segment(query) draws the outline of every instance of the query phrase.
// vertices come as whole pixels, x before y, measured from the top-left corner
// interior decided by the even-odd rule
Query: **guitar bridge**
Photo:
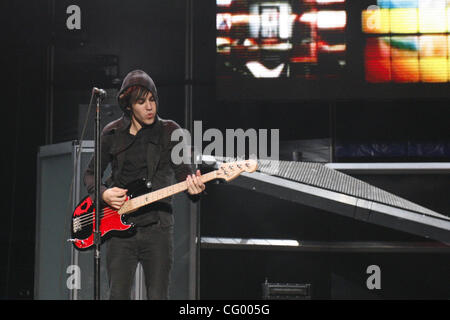
[[[81,230],[82,227],[81,226],[80,218],[78,217],[73,219],[73,232],[75,233],[80,230]]]

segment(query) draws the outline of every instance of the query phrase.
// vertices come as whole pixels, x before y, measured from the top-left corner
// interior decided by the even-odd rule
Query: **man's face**
[[[132,117],[139,122],[148,125],[152,124],[155,120],[156,114],[157,113],[156,106],[156,102],[151,91],[146,96],[140,99],[136,100],[136,102],[132,104],[131,110],[132,112]]]

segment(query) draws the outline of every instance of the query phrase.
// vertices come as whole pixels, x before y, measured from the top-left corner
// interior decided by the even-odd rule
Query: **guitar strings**
[[[80,227],[84,227],[91,224],[95,222],[94,218],[95,212],[93,212],[79,217]],[[107,213],[102,215],[99,217],[102,219],[111,215],[118,214],[116,210],[114,209],[108,208],[104,208],[103,210],[102,208],[102,213]],[[150,200],[153,202],[157,201],[162,198],[158,197],[154,197],[154,198]],[[133,200],[136,199],[135,197]]]
[[[78,221],[83,222],[89,220],[91,220],[92,217],[93,219],[95,215],[95,211],[90,213],[78,217],[78,219]],[[102,217],[106,214],[108,214],[112,212],[113,210],[109,208],[105,208],[103,209],[102,209],[101,213],[103,214],[105,214],[100,216]],[[73,218],[76,219],[77,219],[77,218]]]
[[[94,212],[81,217],[80,218],[80,226],[83,227],[87,226],[94,223],[95,221],[95,212]],[[100,216],[100,219],[103,219],[111,217],[118,213],[115,210],[108,208],[104,209],[103,209]],[[91,218],[92,216],[92,220]]]
[[[93,213],[86,214],[73,219],[78,219],[79,223],[79,224],[82,228],[92,224],[95,222],[95,212],[91,212]],[[109,208],[105,208],[101,210],[100,218],[101,220],[105,218],[110,218],[117,214],[118,215],[119,215],[117,210]],[[152,199],[152,203],[153,202],[157,201],[165,197],[155,197],[155,199]],[[183,189],[187,188],[186,186],[186,182],[182,182],[178,184],[183,185]],[[202,175],[205,176],[211,173],[206,173],[208,174]],[[167,197],[167,192],[170,190],[165,191]],[[177,192],[181,192],[183,190],[181,190]],[[161,188],[160,192],[163,190]],[[171,194],[173,192],[173,188],[172,190]],[[172,187],[176,186],[174,185],[175,186],[170,186]]]
[[[79,219],[80,225],[82,228],[89,225],[93,224],[95,221],[95,212],[91,212],[93,213],[86,214],[78,218]],[[101,212],[100,219],[109,218],[119,213],[115,209],[109,208],[103,208]],[[155,201],[159,200],[159,198],[155,198],[151,201]],[[74,218],[74,219],[78,219],[76,218]]]

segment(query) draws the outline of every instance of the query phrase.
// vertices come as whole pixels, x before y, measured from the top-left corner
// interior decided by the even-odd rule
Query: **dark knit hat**
[[[117,97],[120,108],[126,113],[127,112],[126,108],[128,107],[129,99],[125,98],[131,93],[133,87],[139,86],[144,88],[150,91],[155,99],[157,107],[159,107],[157,91],[155,84],[151,77],[148,74],[141,70],[133,70],[127,74],[122,83],[122,85]]]

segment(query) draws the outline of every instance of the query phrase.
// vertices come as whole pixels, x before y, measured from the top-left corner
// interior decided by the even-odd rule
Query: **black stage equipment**
[[[405,232],[441,242],[446,246],[450,245],[450,217],[436,212],[343,173],[332,168],[334,164],[326,164],[306,162],[265,160],[258,160],[258,170],[250,174],[244,172],[239,179],[235,179],[229,183],[240,187],[286,200],[331,212],[369,223]],[[212,158],[216,160],[216,165],[222,162],[237,161],[232,158],[223,158],[207,156],[203,156],[203,160],[211,163]]]
[[[311,284],[284,283],[270,283],[266,280],[262,285],[263,297],[264,300],[311,300]]]

